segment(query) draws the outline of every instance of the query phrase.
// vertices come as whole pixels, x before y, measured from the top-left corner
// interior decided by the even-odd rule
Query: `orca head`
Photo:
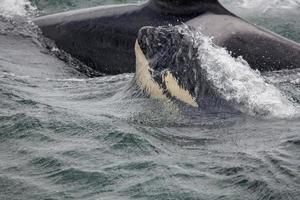
[[[145,27],[140,30],[138,36],[135,49],[136,53],[136,80],[141,89],[147,92],[151,96],[161,98],[175,99],[190,105],[194,107],[198,107],[202,97],[209,93],[210,89],[209,85],[201,68],[201,64],[198,58],[198,51],[199,41],[193,37],[194,29],[187,26],[164,26],[162,27]]]
[[[238,111],[234,107],[234,103],[227,100],[222,95],[207,70],[207,65],[210,64],[214,65],[214,63],[208,63],[204,59],[209,51],[208,45],[209,39],[194,28],[184,25],[172,26],[150,27],[143,27],[139,32],[135,47],[136,59],[136,74],[135,79],[138,86],[145,92],[152,97],[163,99],[172,100],[194,107],[199,107],[200,111],[209,112],[227,112],[229,113]]]

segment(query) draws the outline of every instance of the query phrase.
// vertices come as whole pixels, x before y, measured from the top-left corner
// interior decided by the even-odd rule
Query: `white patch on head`
[[[179,86],[178,82],[173,75],[169,72],[168,71],[166,77],[165,75],[165,80],[166,86],[171,95],[181,101],[190,105],[194,107],[198,107],[198,105],[196,101],[195,97],[192,96],[188,91],[183,88]]]
[[[164,94],[163,90],[159,85],[158,83],[154,81],[150,73],[151,69],[149,65],[149,63],[142,51],[137,41],[135,45],[136,63],[136,80],[139,87],[150,95],[151,97],[163,99],[169,99]],[[166,86],[170,94],[171,95],[181,101],[190,105],[194,107],[198,107],[198,105],[194,97],[186,90],[179,86],[177,81],[174,77],[169,71],[165,77],[165,80]]]
[[[149,63],[142,51],[137,41],[136,42],[135,46],[136,62],[136,80],[139,87],[153,97],[156,98],[166,99],[167,98],[163,93],[163,89],[155,82],[151,76],[150,72],[151,68],[150,69]]]

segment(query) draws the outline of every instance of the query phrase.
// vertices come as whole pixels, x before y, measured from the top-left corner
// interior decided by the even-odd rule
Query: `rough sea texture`
[[[19,0],[0,0],[0,200],[63,200],[67,199],[90,200],[127,200],[131,199],[152,200],[300,200],[300,120],[299,116],[300,92],[300,70],[281,71],[255,75],[254,81],[265,80],[264,90],[268,92],[275,87],[294,108],[286,111],[284,105],[273,108],[269,115],[248,113],[246,108],[242,114],[230,113],[208,113],[204,115],[188,108],[181,109],[169,102],[164,102],[141,95],[133,83],[134,74],[126,74],[92,78],[96,73],[57,48],[53,43],[42,36],[38,29],[30,22],[31,16],[26,16],[26,12],[43,14],[108,3],[116,3],[116,1],[53,1],[35,0],[30,3]],[[260,1],[239,1],[235,4],[224,1],[227,8],[252,21],[296,41],[300,41],[299,1]],[[247,97],[239,101],[252,108],[263,107],[266,111],[273,105],[274,93],[266,94],[265,101],[261,102],[252,90],[243,91],[243,85],[230,85],[238,92],[244,92]],[[248,65],[236,61],[222,50],[209,49],[210,59],[215,58],[211,65],[223,63],[226,68],[237,65]],[[229,79],[237,75],[227,71],[224,75]],[[277,113],[285,113],[282,117]]]

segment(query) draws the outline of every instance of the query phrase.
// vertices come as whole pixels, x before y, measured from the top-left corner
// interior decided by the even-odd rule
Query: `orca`
[[[135,46],[136,62],[135,82],[143,92],[154,98],[168,100],[170,99],[177,100],[193,107],[199,107],[199,105],[206,108],[211,107],[215,108],[221,104],[223,108],[227,104],[226,101],[221,102],[220,96],[207,76],[206,71],[200,66],[203,64],[199,58],[200,54],[205,53],[203,50],[199,50],[199,47],[205,42],[201,37],[197,38],[194,33],[196,30],[191,27],[178,25],[175,26],[143,27],[139,32]]]
[[[141,94],[168,102],[176,103],[180,108],[184,108],[186,105],[190,108],[196,108],[197,111],[208,113],[246,113],[253,115],[267,116],[273,112],[272,109],[281,105],[287,105],[287,109],[293,109],[294,105],[288,99],[280,90],[273,85],[267,82],[260,72],[251,66],[242,57],[234,58],[226,49],[214,44],[212,39],[203,34],[197,28],[184,24],[175,26],[143,27],[139,32],[135,46],[136,60],[136,70],[133,82],[138,87]],[[291,74],[298,70],[290,70]],[[266,100],[270,102],[266,107]]]
[[[40,28],[45,36],[55,41],[57,46],[92,68],[102,73],[109,74],[115,74],[135,72],[135,54],[134,47],[138,32],[143,26],[152,26],[177,25],[184,23],[192,27],[200,28],[205,35],[212,37],[215,44],[225,48],[235,57],[241,56],[249,63],[252,68],[262,71],[266,71],[297,68],[300,66],[300,45],[294,42],[262,28],[256,26],[236,16],[227,10],[216,0],[149,0],[142,4],[121,5],[113,6],[104,6],[67,12],[39,17],[33,20]]]

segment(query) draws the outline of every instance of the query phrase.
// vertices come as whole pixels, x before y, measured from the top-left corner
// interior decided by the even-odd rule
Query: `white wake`
[[[197,49],[198,47],[199,54],[198,58],[201,63],[201,67],[205,72],[208,80],[222,97],[235,105],[237,109],[244,113],[252,115],[268,116],[286,118],[298,116],[299,108],[292,102],[277,88],[273,85],[266,82],[263,76],[259,72],[252,69],[247,62],[240,57],[236,58],[232,57],[226,49],[219,47],[213,44],[211,39],[204,35],[199,31],[194,31],[191,33],[189,30],[188,34],[194,34],[192,36],[195,40],[194,44]],[[183,34],[187,28],[187,26],[180,30]]]

